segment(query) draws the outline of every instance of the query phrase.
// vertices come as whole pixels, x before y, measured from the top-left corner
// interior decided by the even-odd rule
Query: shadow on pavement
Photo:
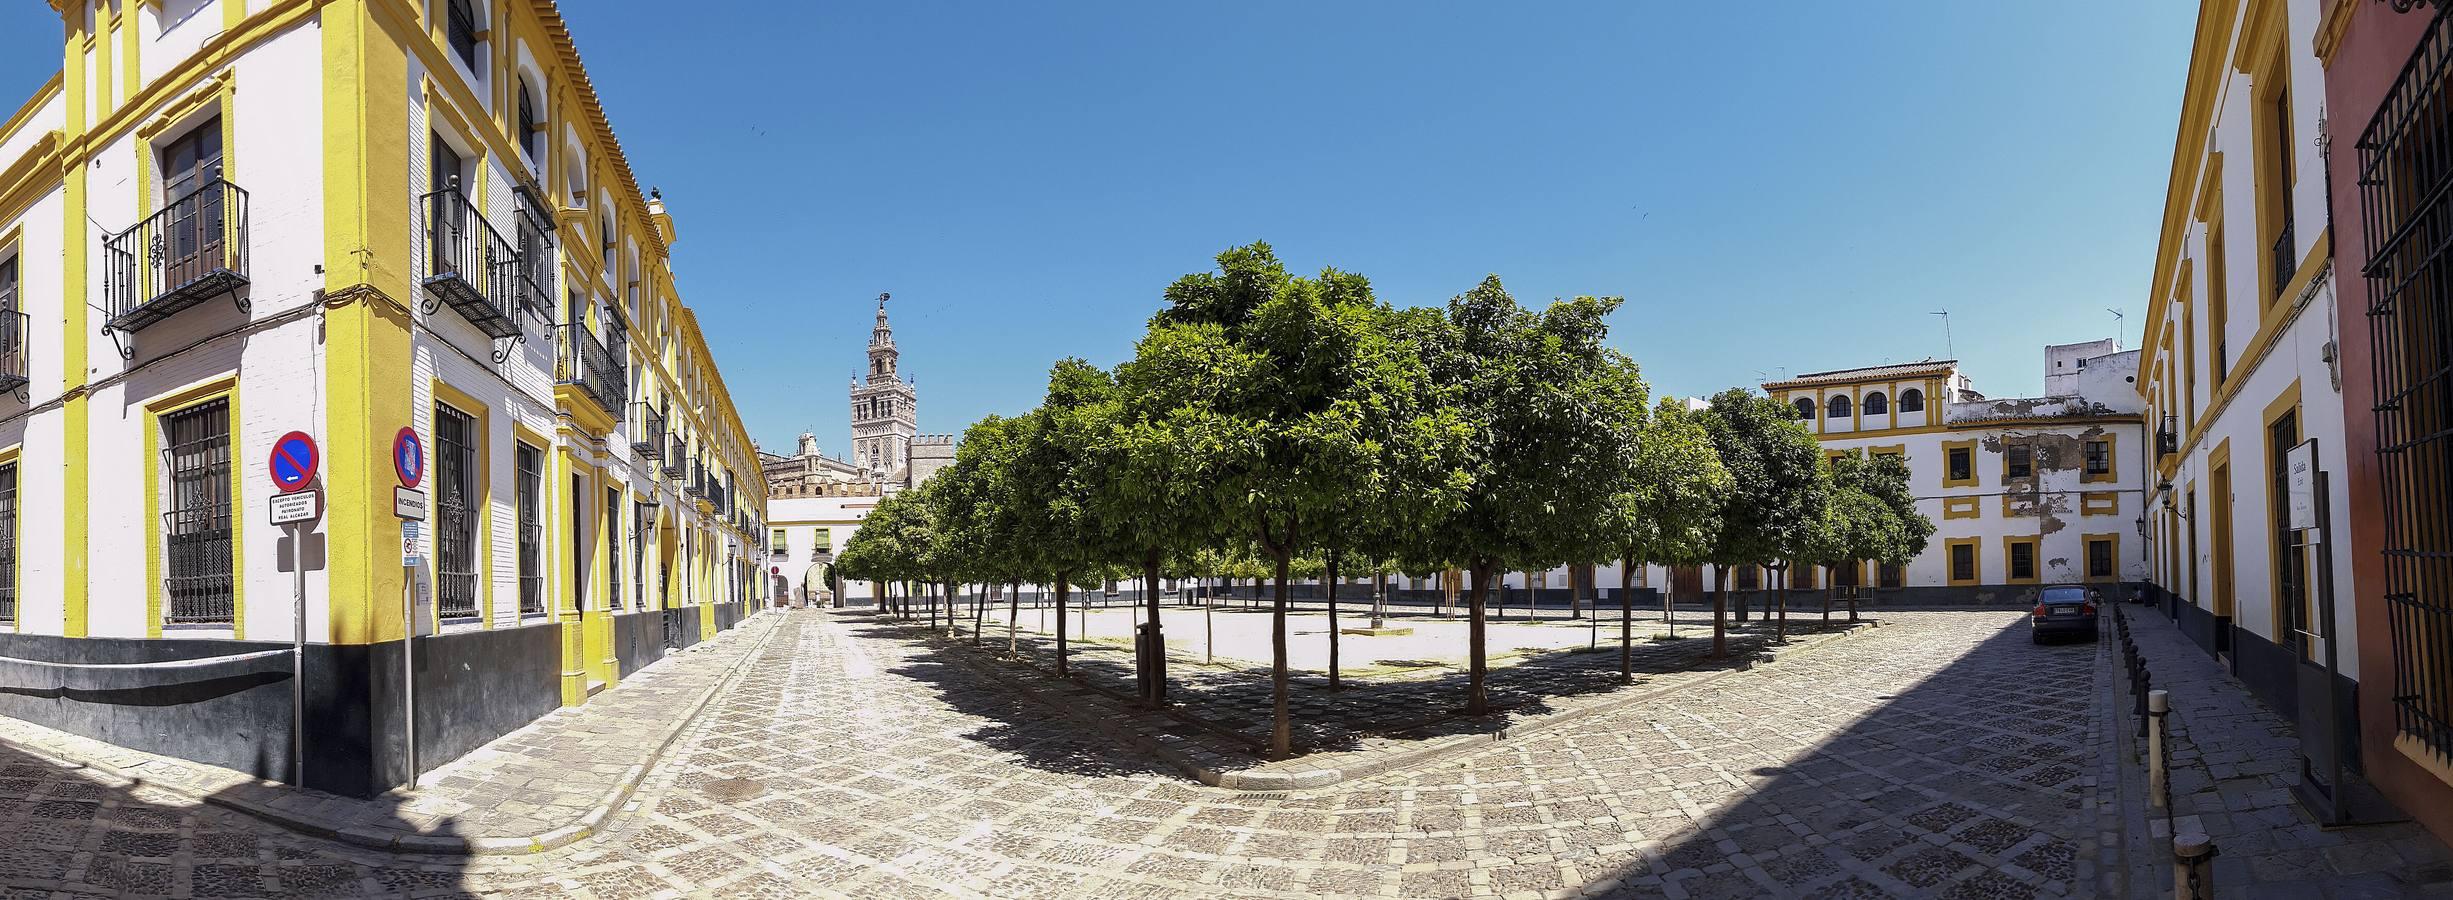
[[[1877,676],[1852,680],[1828,668],[1851,660],[1809,658],[1783,673],[1791,680],[1826,675],[1827,690],[1747,691],[1737,706],[1717,706],[1709,695],[1681,695],[1681,717],[1671,726],[1631,735],[1632,748],[1675,783],[1674,790],[1704,813],[1626,823],[1655,844],[1641,861],[1605,875],[1621,880],[1621,897],[1667,896],[1670,884],[1689,897],[1816,896],[1849,897],[1923,896],[1997,898],[2093,894],[2092,863],[2081,863],[2098,830],[2094,782],[2104,741],[2092,724],[2098,677],[2091,644],[2033,646],[2024,621],[2014,620],[1935,672],[1912,660],[1881,660],[1854,671]],[[1907,684],[1891,694],[1868,684]]]
[[[981,695],[967,688],[983,679],[1008,681],[1015,687],[1129,726],[1137,723],[1149,739],[1205,742],[1241,759],[1226,769],[1260,766],[1272,722],[1272,681],[1269,669],[1209,667],[1171,655],[1168,672],[1169,719],[1144,715],[1135,698],[1133,652],[1113,642],[1069,643],[1069,679],[1054,675],[1055,642],[1046,636],[1018,635],[1016,657],[1007,657],[1007,636],[994,626],[974,647],[965,619],[963,636],[949,640],[940,626],[848,617],[859,635],[908,642],[915,655],[895,673],[932,685],[953,706],[1015,727],[1047,718],[1045,707]],[[1578,649],[1531,653],[1513,665],[1491,667],[1485,686],[1495,713],[1475,718],[1461,714],[1470,678],[1460,669],[1440,669],[1437,674],[1346,679],[1344,689],[1331,690],[1325,677],[1302,672],[1291,677],[1290,706],[1297,755],[1358,750],[1368,741],[1421,741],[1515,727],[1559,711],[1558,700],[1622,690],[1639,690],[1663,673],[1742,669],[1769,655],[1771,624],[1759,621],[1730,629],[1728,656],[1708,661],[1709,637],[1635,643],[1633,684],[1619,682],[1616,642],[1605,642],[1599,653]],[[1023,752],[1029,763],[1054,771],[1079,772],[1080,762],[1063,753],[1053,757]],[[1792,635],[1811,634],[1817,621],[1805,616],[1789,622]],[[980,737],[1003,750],[1030,746],[992,733]],[[1144,770],[1176,775],[1175,769],[1144,766]],[[1157,721],[1165,721],[1162,734],[1146,733]]]
[[[452,856],[401,856],[343,846],[295,834],[221,807],[199,803],[180,793],[86,769],[67,767],[0,742],[0,895],[21,896],[62,890],[64,895],[172,895],[206,897],[271,897],[408,895],[449,896],[465,888],[467,858]],[[442,822],[434,833],[454,834],[451,822]]]

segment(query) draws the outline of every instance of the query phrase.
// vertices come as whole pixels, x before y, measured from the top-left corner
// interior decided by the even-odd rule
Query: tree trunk
[[[1622,646],[1620,674],[1620,684],[1632,683],[1632,586],[1634,561],[1630,557],[1622,560],[1622,587],[1621,591],[1622,611]]]
[[[1749,621],[1750,613],[1750,603],[1745,593],[1740,591],[1734,600],[1735,612],[1735,619],[1740,622]],[[1763,586],[1759,580],[1759,587]]]
[[[1160,554],[1151,551],[1144,558],[1146,626],[1146,639],[1148,643],[1148,676],[1144,685],[1143,696],[1152,708],[1162,707],[1166,704],[1165,677],[1166,660],[1161,628],[1161,601],[1159,591],[1159,576]]]
[[[1055,611],[1056,615],[1056,655],[1055,670],[1060,677],[1067,675],[1067,642],[1065,632],[1065,619],[1066,615],[1065,602],[1067,598],[1069,573],[1059,573],[1057,578]]]
[[[1726,658],[1726,634],[1728,603],[1728,589],[1729,573],[1726,565],[1715,565],[1715,595],[1713,636],[1710,658],[1716,660]]]
[[[1009,644],[1007,652],[1011,655],[1018,653],[1018,591],[1009,591],[1009,618],[1007,631]]]
[[[974,625],[972,637],[972,643],[974,647],[980,646],[983,640],[985,603],[986,599],[984,590],[974,590]]]
[[[1571,565],[1568,569],[1568,573],[1571,607],[1571,619],[1583,619],[1583,592],[1586,586],[1579,584],[1578,567]]]
[[[1328,634],[1329,644],[1328,670],[1329,686],[1332,691],[1342,689],[1339,668],[1340,637],[1338,627],[1339,571],[1340,553],[1332,549],[1326,557]]]
[[[1484,562],[1474,565],[1469,604],[1469,692],[1465,711],[1466,715],[1479,716],[1487,714],[1488,706],[1486,687],[1486,600],[1490,578],[1496,566]]]
[[[1790,583],[1787,566],[1780,570],[1780,585],[1776,629],[1776,643],[1786,643],[1786,615],[1790,599]]]
[[[1289,598],[1288,584],[1291,565],[1291,539],[1289,548],[1275,554],[1276,570],[1273,616],[1273,667],[1272,671],[1273,717],[1269,754],[1272,759],[1284,759],[1291,755],[1291,716],[1289,706],[1289,682],[1286,617]]]

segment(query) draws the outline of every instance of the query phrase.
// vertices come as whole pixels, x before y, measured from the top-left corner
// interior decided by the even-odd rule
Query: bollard
[[[2147,746],[2150,801],[2151,808],[2163,808],[2168,806],[2167,772],[2165,758],[2165,718],[2168,713],[2169,700],[2167,690],[2154,690],[2148,694],[2148,714],[2150,725]]]
[[[2212,874],[2212,863],[2218,852],[2206,834],[2191,832],[2177,835],[2173,838],[2174,896],[2176,900],[2211,900],[2215,895]]]

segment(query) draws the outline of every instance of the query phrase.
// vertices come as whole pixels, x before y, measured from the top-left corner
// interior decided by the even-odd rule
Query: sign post
[[[313,438],[300,431],[287,432],[276,441],[267,461],[268,471],[279,492],[268,504],[272,521],[289,529],[294,579],[294,616],[291,745],[291,784],[304,788],[304,653],[307,629],[306,598],[307,538],[316,517],[320,514],[320,496],[312,487],[320,461],[320,452]]]
[[[417,487],[422,481],[425,459],[422,443],[413,427],[403,427],[396,432],[391,449],[391,456],[399,486],[395,489],[395,514],[401,525],[401,560],[404,572],[403,623],[403,735],[407,780],[412,788],[417,784],[419,776],[414,695],[414,645],[423,623],[417,611],[416,569],[421,561],[421,526],[428,513],[428,496]]]

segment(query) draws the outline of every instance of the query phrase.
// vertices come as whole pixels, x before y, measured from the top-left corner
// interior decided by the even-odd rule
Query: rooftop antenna
[[[2125,319],[2125,314],[2122,310],[2115,308],[2106,308],[2107,312],[2111,314],[2115,320],[2115,329],[2113,337],[2115,349],[2119,348],[2118,340],[2123,332],[2123,323]]]
[[[1946,344],[1946,356],[1955,360],[1956,355],[1950,327],[1949,312],[1945,309],[1930,313],[1941,317],[1945,328]]]

